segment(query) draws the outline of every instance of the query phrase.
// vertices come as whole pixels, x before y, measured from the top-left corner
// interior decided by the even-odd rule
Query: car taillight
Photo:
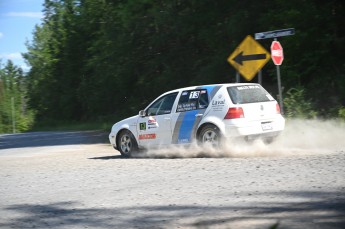
[[[279,104],[277,102],[276,106],[276,110],[277,114],[280,114],[281,112]]]
[[[244,113],[242,108],[240,107],[232,107],[234,108],[229,108],[227,113],[224,118],[225,119],[231,119],[244,118]]]

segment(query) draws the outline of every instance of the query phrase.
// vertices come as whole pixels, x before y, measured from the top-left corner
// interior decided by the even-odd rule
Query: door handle
[[[171,120],[171,118],[169,117],[165,117],[164,120]]]
[[[203,114],[196,114],[195,117],[199,117],[203,116]]]

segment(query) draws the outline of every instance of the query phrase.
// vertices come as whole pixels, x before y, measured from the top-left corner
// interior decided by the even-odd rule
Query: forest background
[[[151,101],[165,91],[187,86],[207,84],[236,82],[236,71],[227,61],[228,57],[246,36],[259,32],[288,28],[295,28],[295,35],[278,38],[284,49],[285,58],[281,68],[285,117],[313,118],[345,118],[345,17],[344,2],[340,0],[323,1],[319,0],[264,0],[260,1],[248,0],[240,1],[228,0],[78,0],[45,0],[43,22],[35,27],[32,42],[26,44],[29,51],[23,55],[31,69],[26,72],[9,62],[0,64],[0,133],[12,132],[15,117],[16,131],[25,131],[40,126],[57,126],[63,123],[81,123],[96,122],[109,124],[129,115],[135,115]],[[277,99],[277,88],[276,69],[271,60],[263,69],[263,86]],[[268,39],[259,41],[268,51],[272,40]],[[251,82],[257,82],[256,76]]]

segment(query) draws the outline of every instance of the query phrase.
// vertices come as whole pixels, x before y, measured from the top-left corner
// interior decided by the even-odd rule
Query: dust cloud
[[[335,120],[286,120],[286,124],[285,129],[277,139],[272,144],[265,144],[262,140],[257,140],[251,143],[235,141],[228,141],[219,149],[212,148],[211,146],[207,146],[201,147],[196,144],[188,147],[173,147],[156,149],[152,149],[137,155],[138,157],[151,158],[184,158],[209,157],[213,158],[228,157],[240,158],[245,157],[270,157],[283,156],[304,155],[325,154],[337,152],[345,152],[345,123]]]

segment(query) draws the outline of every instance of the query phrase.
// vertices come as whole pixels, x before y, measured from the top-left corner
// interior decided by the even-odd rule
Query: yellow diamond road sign
[[[227,59],[230,64],[248,81],[252,80],[257,72],[270,60],[270,56],[269,52],[267,52],[265,48],[260,45],[252,36],[248,35],[235,50]]]

